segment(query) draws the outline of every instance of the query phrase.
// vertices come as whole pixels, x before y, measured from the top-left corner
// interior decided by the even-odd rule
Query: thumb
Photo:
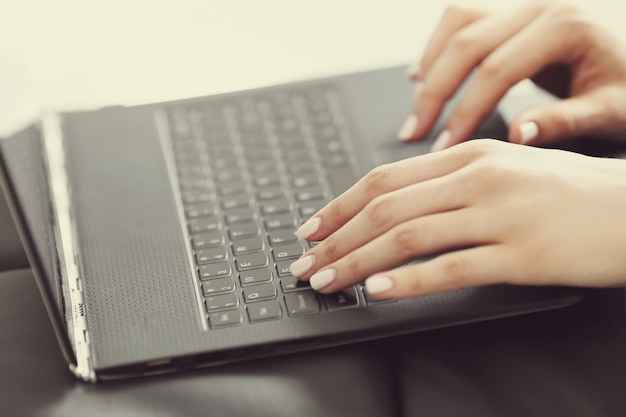
[[[626,105],[620,103],[613,107],[606,97],[591,96],[580,96],[537,105],[529,108],[518,115],[511,124],[509,130],[509,137],[511,142],[531,145],[547,145],[564,139],[591,134],[597,137],[605,137],[617,132],[624,132],[626,121],[623,116]]]

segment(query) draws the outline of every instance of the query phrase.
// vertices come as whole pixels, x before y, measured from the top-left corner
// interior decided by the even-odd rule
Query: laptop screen
[[[50,195],[50,189],[41,131],[38,125],[32,125],[9,138],[0,140],[0,154],[2,162],[2,172],[6,178],[4,182],[7,199],[14,204],[14,212],[25,245],[31,253],[30,261],[40,263],[32,266],[45,276],[40,277],[50,299],[54,300],[59,317],[64,317],[63,297],[55,237],[53,213]]]

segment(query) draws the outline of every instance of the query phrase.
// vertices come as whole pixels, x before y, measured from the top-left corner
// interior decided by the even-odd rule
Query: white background
[[[408,63],[418,57],[448,2],[440,0],[177,0],[111,0],[101,1],[79,0],[0,0],[0,95],[3,100],[15,103],[28,85],[33,86],[38,101],[54,109],[74,109],[120,103],[133,104],[228,91],[334,74]],[[625,16],[623,0],[594,0],[593,5],[605,8],[604,14],[620,17]],[[485,7],[513,5],[522,1],[473,0],[456,2]],[[0,118],[7,119],[15,107],[4,104]]]

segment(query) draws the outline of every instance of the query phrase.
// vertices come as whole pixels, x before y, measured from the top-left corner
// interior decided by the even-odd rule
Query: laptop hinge
[[[52,192],[51,202],[53,209],[53,215],[57,230],[57,253],[65,287],[64,291],[66,302],[70,308],[66,316],[70,338],[76,358],[76,363],[69,366],[71,371],[76,377],[93,383],[96,379],[95,372],[92,365],[83,289],[79,259],[76,242],[77,242],[75,226],[72,217],[70,191],[66,168],[62,129],[60,116],[54,112],[43,115],[42,122],[43,137],[49,174],[50,185]]]

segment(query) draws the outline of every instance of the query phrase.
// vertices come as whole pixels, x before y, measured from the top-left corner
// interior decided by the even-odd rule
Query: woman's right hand
[[[459,104],[447,122],[446,128],[433,146],[433,150],[439,150],[467,140],[510,88],[523,79],[530,78],[541,87],[559,96],[561,100],[528,108],[517,115],[510,125],[509,138],[511,142],[537,145],[552,143],[561,139],[585,135],[614,140],[626,140],[626,48],[598,23],[592,22],[586,13],[574,6],[561,2],[545,0],[524,2],[522,6],[504,13],[490,13],[456,6],[448,8],[431,38],[419,63],[411,73],[412,80],[420,84],[411,114],[399,132],[400,138],[409,141],[423,139],[433,127],[445,104],[469,77],[474,74]]]

